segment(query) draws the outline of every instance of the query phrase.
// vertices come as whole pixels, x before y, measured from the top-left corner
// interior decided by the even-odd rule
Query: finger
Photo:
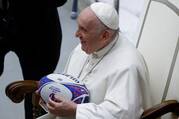
[[[59,101],[55,101],[50,98],[49,99],[48,105],[54,108],[55,108],[60,105],[61,105],[61,101],[57,100]]]
[[[51,105],[48,103],[47,102],[47,107],[50,112],[54,110],[55,108]]]
[[[58,95],[54,95],[54,98],[56,102],[61,102],[65,100],[64,98]]]
[[[37,90],[36,89],[35,94],[39,95],[41,93],[39,92],[41,91]]]
[[[53,107],[55,107],[56,103],[57,102],[53,101],[50,97],[48,103],[48,104]]]

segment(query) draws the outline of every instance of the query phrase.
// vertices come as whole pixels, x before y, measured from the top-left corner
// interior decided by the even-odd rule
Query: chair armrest
[[[5,91],[7,96],[15,103],[20,103],[24,98],[27,93],[31,93],[35,92],[38,88],[38,81],[30,80],[24,80],[20,81],[16,81],[12,83],[11,83],[7,86]],[[179,103],[175,100],[168,100],[156,105],[144,111],[141,117],[141,119],[152,119],[157,118],[169,112],[171,112],[175,113],[179,115]],[[33,96],[33,106],[38,105],[39,96],[35,94]]]
[[[166,100],[168,101],[164,101],[160,104],[158,104],[144,111],[141,117],[141,119],[154,119],[160,117],[165,114],[169,112],[173,112],[174,113],[179,114],[179,103],[175,100]]]
[[[20,103],[24,98],[27,93],[31,93],[35,92],[38,88],[38,81],[30,80],[24,80],[20,81],[16,81],[12,83],[11,83],[6,87],[5,92],[8,97],[15,103]]]

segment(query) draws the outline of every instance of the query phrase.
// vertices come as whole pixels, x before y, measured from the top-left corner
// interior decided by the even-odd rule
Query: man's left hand
[[[58,96],[59,97],[55,96],[56,97],[52,100],[53,99],[49,98],[49,102],[47,103],[48,111],[52,114],[56,116],[64,116],[62,117],[69,116],[75,116],[76,114],[76,112],[77,104],[71,101],[68,101],[64,99],[63,98]]]

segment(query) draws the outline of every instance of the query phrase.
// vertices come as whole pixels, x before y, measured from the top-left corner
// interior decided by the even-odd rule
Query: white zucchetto
[[[117,12],[115,8],[111,5],[106,3],[100,2],[96,2],[90,5],[91,10],[95,13],[95,14],[100,21],[109,28],[115,30],[117,30],[119,27],[119,17]]]

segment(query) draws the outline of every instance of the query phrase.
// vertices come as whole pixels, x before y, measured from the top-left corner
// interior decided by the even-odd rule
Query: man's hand
[[[71,101],[67,101],[60,97],[54,96],[56,97],[52,100],[53,99],[49,98],[49,102],[47,103],[48,111],[52,114],[56,115],[57,116],[75,116],[76,114],[76,112],[77,104]]]

